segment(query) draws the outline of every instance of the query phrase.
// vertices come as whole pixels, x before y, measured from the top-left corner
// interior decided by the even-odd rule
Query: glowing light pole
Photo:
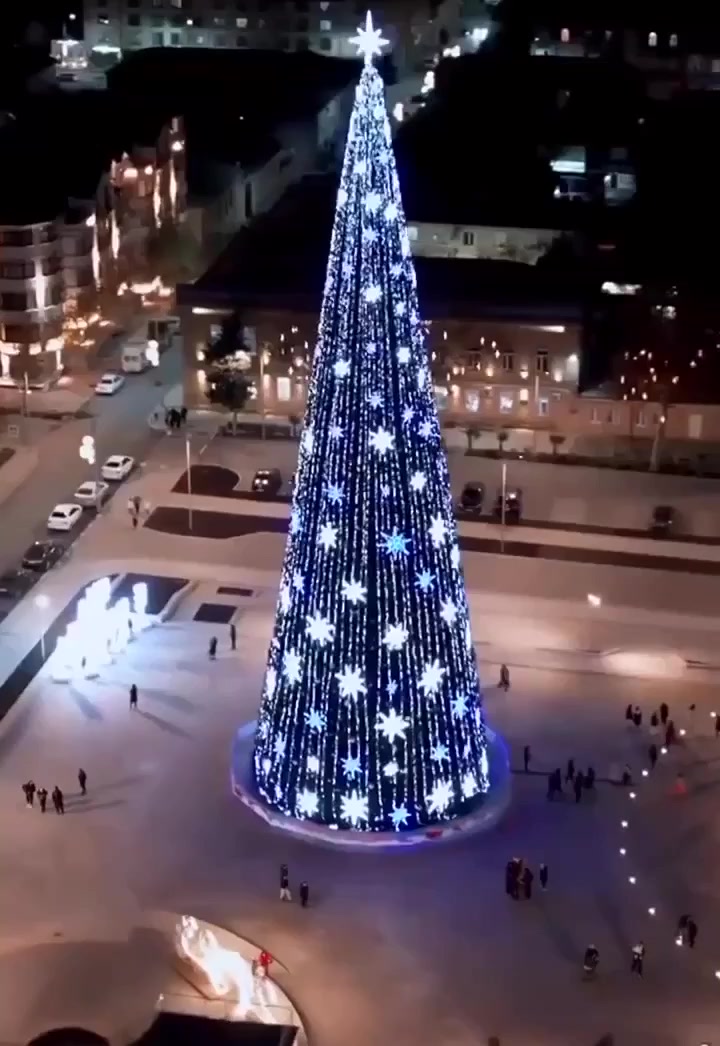
[[[50,598],[44,594],[39,594],[33,599],[34,604],[40,611],[44,611],[48,609],[51,603]],[[45,644],[45,623],[43,618],[40,643],[41,645],[41,659],[44,664],[46,651]]]

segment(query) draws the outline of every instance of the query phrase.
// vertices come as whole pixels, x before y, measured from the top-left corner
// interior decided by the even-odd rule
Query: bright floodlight
[[[365,65],[370,65],[374,56],[380,56],[383,47],[387,45],[389,41],[383,38],[380,30],[374,28],[371,14],[369,10],[366,15],[365,25],[358,27],[357,35],[348,41],[357,48],[358,54],[364,56]]]
[[[599,608],[602,604],[602,598],[598,595],[591,593],[587,593],[587,600],[588,604],[594,608]]]

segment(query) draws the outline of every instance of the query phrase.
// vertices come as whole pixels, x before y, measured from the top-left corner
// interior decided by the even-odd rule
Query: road
[[[147,418],[169,390],[181,380],[181,354],[178,346],[162,355],[159,367],[138,375],[129,375],[125,386],[113,397],[97,397],[88,404],[96,417],[96,422],[86,419],[77,419],[66,423],[43,438],[39,446],[40,460],[29,480],[2,504],[2,542],[0,546],[0,573],[13,569],[27,546],[35,539],[48,537],[45,522],[55,503],[72,500],[72,493],[82,481],[94,477],[96,471],[81,459],[78,452],[82,436],[95,434],[99,463],[112,453],[128,453],[141,463],[164,436],[148,427]]]
[[[716,508],[720,481],[707,478],[661,475],[620,470],[549,464],[525,461],[507,461],[507,485],[523,489],[523,515],[525,519],[647,531],[654,505],[667,504],[675,506],[678,514],[677,533],[718,537],[720,533],[720,515]],[[215,440],[206,461],[236,467],[241,473],[241,486],[248,488],[255,468],[277,466],[288,480],[296,468],[297,442],[280,439],[258,440],[240,438]],[[462,449],[450,446],[448,454],[454,495],[458,497],[465,482],[475,480],[486,484],[486,511],[490,510],[502,482],[502,464],[499,460],[466,456]]]

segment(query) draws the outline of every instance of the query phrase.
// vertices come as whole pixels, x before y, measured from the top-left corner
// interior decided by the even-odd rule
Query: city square
[[[514,771],[512,806],[501,823],[488,833],[398,852],[364,854],[320,847],[270,828],[231,795],[229,769],[233,734],[256,719],[283,546],[281,535],[257,533],[223,545],[223,583],[253,592],[236,607],[238,650],[231,653],[227,627],[192,621],[199,604],[217,600],[218,542],[131,531],[120,503],[85,535],[72,562],[43,584],[58,608],[86,580],[112,570],[148,570],[192,578],[193,584],[168,621],[144,633],[95,681],[54,684],[46,666],[2,724],[2,789],[14,845],[7,860],[2,916],[8,939],[21,941],[56,934],[129,934],[158,910],[188,913],[233,930],[277,958],[279,981],[306,1022],[310,1041],[330,1045],[341,1027],[348,1044],[385,1039],[410,1044],[432,1029],[432,1042],[475,1043],[497,1034],[503,1043],[599,1042],[609,1032],[617,1043],[680,1044],[711,1041],[717,987],[714,948],[719,903],[712,870],[718,844],[713,819],[716,750],[712,719],[716,686],[714,623],[700,601],[696,618],[678,577],[612,570],[569,564],[534,563],[531,596],[516,594],[507,580],[523,573],[518,562],[471,553],[465,563],[488,722],[507,739]],[[625,705],[639,703],[645,720],[664,699],[687,734],[684,746],[666,756],[648,782],[640,777],[650,736],[625,724]],[[547,802],[545,774],[570,758],[598,773],[597,800]],[[514,854],[549,867],[549,889],[516,903],[503,894],[503,865]],[[30,776],[49,787],[59,783],[68,796],[66,817],[26,810],[19,785]],[[612,764],[631,765],[640,785],[627,834],[619,826],[628,811],[627,791],[607,782]],[[307,910],[278,901],[278,868],[287,862],[294,892],[300,879],[309,881],[312,902]],[[676,920],[689,909],[701,925],[695,954],[674,945]],[[601,970],[595,983],[582,982],[582,953],[591,942],[601,951]],[[640,937],[649,951],[643,980],[629,976],[630,949]],[[583,597],[592,589],[613,594],[594,618]],[[495,687],[501,662],[509,665],[513,684],[507,695]],[[76,797],[75,774],[81,765],[88,774],[88,799]],[[678,767],[691,787],[682,800],[671,793]],[[139,713],[129,713],[127,694],[133,681],[139,688]],[[521,773],[523,745],[532,747],[531,774]],[[210,635],[219,636],[218,661],[207,661]],[[640,606],[643,592],[652,592],[652,608]],[[709,578],[706,599],[713,600],[715,582]],[[599,671],[597,651],[609,652]]]

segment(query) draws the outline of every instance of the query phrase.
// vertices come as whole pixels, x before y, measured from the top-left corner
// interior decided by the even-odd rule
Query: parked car
[[[460,498],[459,507],[462,511],[476,515],[480,515],[482,511],[485,494],[485,487],[483,483],[477,482],[469,482],[464,485]]]
[[[105,482],[92,480],[83,482],[77,489],[72,497],[83,506],[96,507],[100,507],[108,494],[110,489],[109,484]]]
[[[95,386],[95,392],[99,395],[114,395],[124,384],[126,379],[122,374],[115,372],[105,372],[98,381]]]
[[[676,520],[676,511],[672,506],[664,505],[659,505],[654,507],[652,514],[649,530],[653,537],[664,537],[669,535],[674,528]]]
[[[278,469],[275,468],[271,469],[264,469],[256,471],[252,481],[251,491],[270,495],[275,495],[280,492],[282,485],[282,476]]]
[[[25,552],[22,558],[22,569],[39,573],[44,573],[60,560],[65,551],[64,546],[48,541],[35,541]]]
[[[509,488],[505,490],[504,522],[507,524],[515,524],[520,521],[522,514],[522,491],[518,488]],[[498,491],[493,510],[493,515],[496,520],[503,521],[503,491]]]
[[[76,503],[62,503],[55,506],[48,518],[47,523],[47,529],[52,530],[67,531],[71,530],[81,517],[82,513],[82,506]]]
[[[134,458],[127,455],[111,455],[101,467],[101,475],[103,479],[113,481],[121,481],[128,476],[134,467],[135,463]]]

